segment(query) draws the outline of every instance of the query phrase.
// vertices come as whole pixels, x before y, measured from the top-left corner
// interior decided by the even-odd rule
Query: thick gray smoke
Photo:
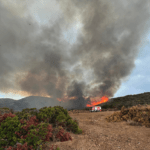
[[[54,98],[62,98],[65,94],[69,96],[77,96],[76,105],[85,106],[85,104],[83,96],[105,96],[112,97],[119,88],[122,82],[125,81],[135,67],[134,62],[137,56],[142,39],[148,30],[150,21],[149,0],[140,1],[142,0],[127,0],[126,2],[122,0],[62,0],[60,1],[56,0],[62,13],[61,12],[59,19],[55,19],[52,24],[51,19],[47,25],[40,26],[32,16],[28,15],[24,18],[22,14],[28,12],[28,7],[18,8],[18,14],[5,3],[5,5],[0,0],[0,91],[2,92],[15,91],[25,96],[25,94],[40,96],[51,96]],[[81,30],[77,37],[77,41],[73,45],[69,45],[64,39],[62,35],[65,30],[69,29],[78,15],[79,15],[82,26]],[[32,5],[37,1],[32,1]]]

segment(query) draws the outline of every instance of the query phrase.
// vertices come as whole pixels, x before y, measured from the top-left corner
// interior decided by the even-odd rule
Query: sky
[[[0,44],[0,54],[2,54],[0,64],[0,72],[1,70],[0,79],[1,84],[0,89],[0,98],[11,98],[15,100],[18,100],[27,96],[35,95],[61,97],[67,91],[67,95],[74,96],[79,96],[88,94],[92,96],[96,95],[97,96],[107,95],[111,97],[121,97],[127,95],[132,95],[146,92],[150,92],[150,37],[150,13],[149,0],[145,0],[145,5],[138,0],[133,2],[125,1],[112,0],[112,6],[109,5],[110,1],[96,0],[94,2],[90,2],[87,0],[76,1],[64,0],[61,1],[57,0],[42,0],[38,1],[32,0],[28,3],[28,1],[14,0],[13,2],[9,0],[0,0],[0,9],[3,8],[0,12],[0,22],[4,23],[0,30]],[[45,68],[40,70],[45,76],[40,80],[41,74],[37,71],[41,68]],[[51,55],[55,58],[54,65],[47,60],[52,59]],[[57,83],[55,90],[51,87],[54,85],[53,81]],[[117,18],[116,21],[112,21],[111,17]],[[50,50],[49,47],[53,47],[54,51]],[[65,91],[61,91],[61,89],[68,89]],[[94,84],[96,87],[91,88]],[[29,25],[25,25],[26,21]],[[5,39],[7,43],[1,39]],[[98,44],[102,41],[102,45]],[[53,89],[50,91],[46,90],[48,89]],[[60,60],[57,63],[56,59]],[[48,81],[52,84],[47,84]],[[108,28],[105,26],[109,24]],[[61,30],[59,25],[63,28]],[[50,78],[54,81],[48,80]],[[147,25],[145,26],[147,20]],[[8,45],[3,47],[6,44]]]

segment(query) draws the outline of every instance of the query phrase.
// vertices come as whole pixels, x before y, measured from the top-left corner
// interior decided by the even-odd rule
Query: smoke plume
[[[105,96],[112,97],[119,88],[122,82],[126,80],[131,73],[135,66],[134,62],[138,54],[142,39],[148,30],[149,28],[148,24],[150,20],[150,16],[148,0],[141,1],[141,0],[126,1],[120,0],[59,0],[55,1],[58,5],[60,9],[60,13],[58,19],[54,19],[53,24],[51,18],[46,25],[39,25],[33,16],[29,12],[30,5],[34,5],[36,1],[31,1],[28,6],[23,3],[26,1],[20,1],[14,6],[2,0],[0,3],[0,91],[6,93],[10,91],[15,92],[24,96],[30,95],[35,96],[47,96],[55,98],[63,98],[65,94],[71,97],[79,97],[72,103],[81,106],[85,106],[85,101],[83,96]],[[63,32],[69,29],[73,24],[77,16],[82,26],[77,36],[76,42],[71,45],[63,38]]]

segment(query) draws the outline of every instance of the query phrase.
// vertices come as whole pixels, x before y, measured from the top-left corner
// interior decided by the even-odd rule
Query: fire
[[[96,97],[90,98],[91,104],[87,104],[86,107],[90,107],[103,103],[107,102],[109,99],[107,96],[102,96],[104,97],[99,98],[101,97]],[[74,100],[78,98],[79,97],[74,97],[76,96],[72,97],[64,96],[64,97],[60,99],[61,98],[57,98],[58,101],[68,102],[66,101],[70,100]],[[85,97],[83,96],[86,101],[89,97]]]
[[[103,103],[107,102],[109,99],[107,96],[103,96],[102,98],[96,97],[94,98],[90,98],[91,102],[92,100],[91,104],[87,104],[86,107],[90,107]]]

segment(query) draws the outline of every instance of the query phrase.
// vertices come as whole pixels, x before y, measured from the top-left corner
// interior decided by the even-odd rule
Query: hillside
[[[22,109],[29,108],[35,108],[39,109],[43,107],[47,107],[51,106],[52,107],[57,106],[61,106],[66,109],[69,110],[76,109],[78,108],[72,108],[72,101],[66,102],[60,102],[54,99],[45,97],[34,96],[30,96],[19,100],[16,100],[4,98],[0,99],[0,108],[7,107],[14,110],[15,111],[22,111]],[[150,104],[150,92],[145,92],[147,93],[142,93],[134,95],[129,95],[122,97],[112,98],[107,102],[96,106],[102,106],[102,109],[115,108],[119,110],[120,110],[123,105],[127,108],[130,107],[140,104],[141,105]],[[83,109],[89,110],[92,107],[87,107]],[[78,110],[80,109],[79,107]]]
[[[19,100],[15,100],[7,98],[1,98],[0,101],[0,108],[6,107],[14,110],[15,111],[22,111],[23,109],[30,108],[36,108],[37,110],[44,107],[47,107],[51,106],[52,107],[56,106],[60,106],[68,110],[73,108],[76,109],[74,108],[79,108],[77,104],[78,104],[83,108],[83,106],[79,104],[84,101],[83,100],[83,98],[79,99],[75,101],[71,101],[71,100],[67,102],[62,102],[55,100],[57,99],[44,97],[36,96],[28,96],[30,97],[26,97]],[[82,101],[80,101],[81,99]]]
[[[39,109],[46,106],[52,106],[52,107],[59,104],[58,102],[51,98],[36,96],[28,96],[30,97],[26,97],[19,100],[16,100],[4,98],[0,99],[0,108],[7,107],[14,110],[15,111],[22,111],[22,109],[29,108],[35,108]]]
[[[150,92],[145,92],[147,93],[143,93],[134,95],[129,95],[122,97],[113,98],[109,100],[109,102],[98,105],[100,106],[104,109],[111,108],[116,108],[120,110],[122,106],[126,106],[124,107],[128,108],[139,104],[142,105],[150,104]]]

